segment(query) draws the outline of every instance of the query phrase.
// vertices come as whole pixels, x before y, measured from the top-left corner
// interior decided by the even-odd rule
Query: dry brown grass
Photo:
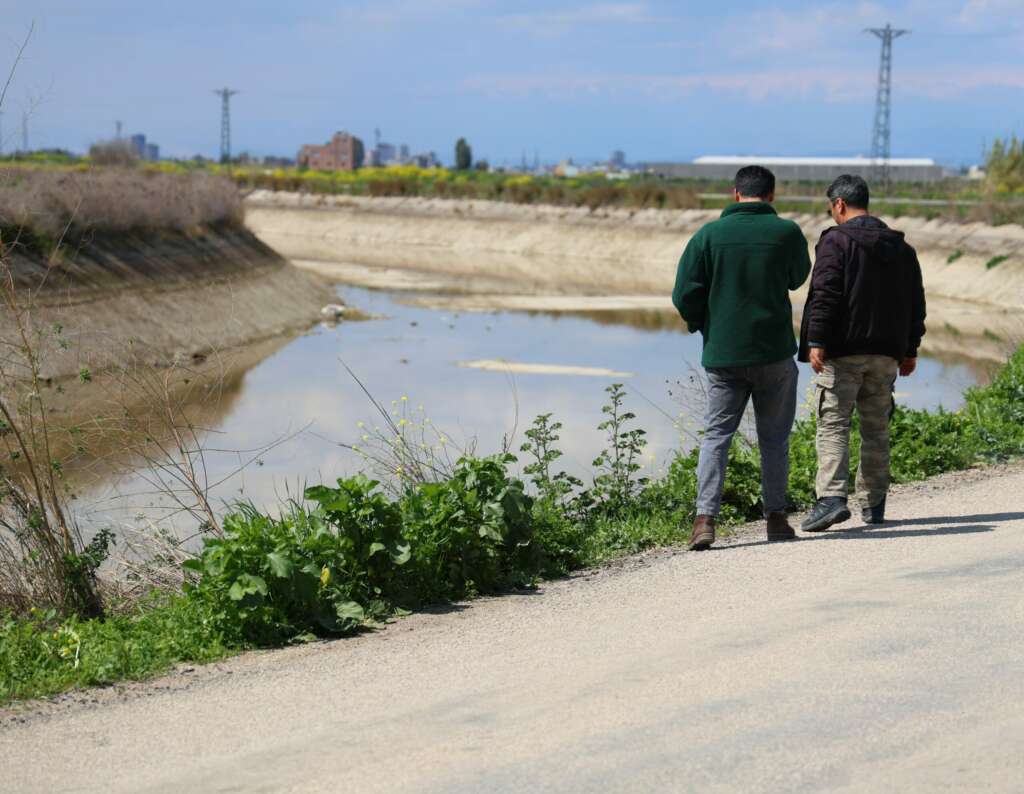
[[[54,240],[66,234],[78,237],[90,233],[189,231],[205,226],[242,223],[243,205],[236,186],[228,178],[202,173],[173,174],[126,168],[97,168],[81,171],[40,168],[9,167],[0,170],[0,229],[29,231],[32,237]]]

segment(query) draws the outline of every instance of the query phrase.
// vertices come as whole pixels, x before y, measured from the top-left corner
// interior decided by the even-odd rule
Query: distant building
[[[616,150],[612,152],[608,162],[608,166],[609,170],[618,171],[625,169],[626,163],[626,157],[624,151],[620,150]]]
[[[646,172],[665,177],[717,179],[732,179],[740,167],[756,164],[769,168],[780,181],[829,181],[845,173],[859,174],[870,180],[881,166],[881,162],[862,157],[837,157],[833,158],[803,157],[711,156],[704,156],[687,163],[647,163],[644,168]],[[922,182],[938,181],[944,177],[944,169],[929,158],[893,158],[888,161],[890,177],[893,181]]]
[[[296,165],[296,161],[292,158],[275,156],[265,156],[262,162],[264,166],[275,168],[286,168]]]
[[[399,162],[404,164],[410,162],[410,150],[408,144],[400,144],[399,149],[398,156]]]
[[[430,168],[439,167],[441,164],[435,152],[431,151],[432,152],[419,153],[411,156],[410,162],[422,168]]]
[[[358,138],[343,131],[339,131],[325,144],[321,145],[309,144],[301,146],[297,158],[297,165],[319,170],[336,170],[351,171],[363,166],[364,159],[364,149],[363,142]]]
[[[555,176],[566,177],[574,177],[578,176],[580,172],[580,168],[570,159],[566,161],[562,161],[555,167],[554,172]]]
[[[376,146],[377,157],[379,161],[380,165],[388,165],[394,163],[397,158],[397,148],[392,144],[381,142]]]
[[[152,162],[159,160],[159,146],[151,142],[147,142],[146,134],[138,133],[131,136],[129,140],[129,144],[132,150],[140,160]]]

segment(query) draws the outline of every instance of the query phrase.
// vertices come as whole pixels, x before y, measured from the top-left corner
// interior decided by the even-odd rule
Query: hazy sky
[[[880,44],[862,28],[888,23],[914,31],[895,43],[893,155],[930,156],[951,163],[973,162],[993,136],[1024,131],[1024,0],[904,0],[893,2],[596,2],[581,0],[340,0],[254,0],[242,1],[1,0],[0,56],[7,66],[32,20],[36,31],[9,93],[2,120],[5,150],[21,144],[21,112],[31,104],[30,145],[84,150],[93,140],[113,136],[115,119],[123,119],[126,133],[144,132],[170,156],[215,155],[219,145],[219,101],[210,91],[225,84],[242,92],[233,99],[233,150],[293,156],[300,143],[321,141],[344,128],[371,142],[377,126],[386,140],[451,158],[454,139],[465,134],[477,154],[499,164],[538,151],[543,160],[604,157],[622,147],[630,160],[687,159],[702,154],[852,155],[868,151]]]

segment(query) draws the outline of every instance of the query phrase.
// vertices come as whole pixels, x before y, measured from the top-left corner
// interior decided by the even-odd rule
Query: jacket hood
[[[904,244],[904,233],[890,228],[879,219],[873,216],[859,216],[828,231],[845,235],[866,249],[872,250],[881,258],[890,259],[898,255]]]

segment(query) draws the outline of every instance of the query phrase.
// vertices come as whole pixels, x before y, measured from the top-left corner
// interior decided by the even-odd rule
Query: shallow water
[[[257,449],[284,437],[288,439],[212,491],[218,503],[244,498],[271,509],[282,496],[298,493],[304,483],[327,481],[354,473],[363,466],[358,454],[336,443],[362,444],[361,435],[383,424],[366,395],[341,363],[346,363],[397,422],[404,416],[412,423],[402,429],[415,433],[425,427],[427,443],[441,454],[472,445],[482,454],[498,451],[507,437],[516,452],[534,415],[551,412],[562,424],[563,468],[589,477],[591,460],[602,447],[603,433],[597,430],[608,384],[622,381],[627,392],[627,406],[648,433],[649,445],[643,464],[657,473],[680,444],[689,444],[700,423],[700,393],[693,376],[699,372],[700,338],[683,333],[679,319],[658,311],[552,315],[508,312],[459,314],[402,304],[402,295],[339,286],[343,302],[382,319],[319,327],[291,342],[247,372],[210,428],[217,449]],[[958,407],[965,389],[984,377],[984,368],[923,358],[914,377],[897,382],[897,402],[917,408]],[[127,476],[113,485],[109,480],[86,488],[79,505],[105,519],[113,512],[155,518],[165,514],[163,500],[145,494],[149,489],[138,477]],[[503,360],[517,364],[612,370],[616,376],[501,371],[493,362]],[[248,456],[221,452],[207,455],[210,481],[218,481]],[[808,396],[811,374],[807,365],[800,365],[800,396]],[[488,361],[491,368],[464,367],[460,363]]]

